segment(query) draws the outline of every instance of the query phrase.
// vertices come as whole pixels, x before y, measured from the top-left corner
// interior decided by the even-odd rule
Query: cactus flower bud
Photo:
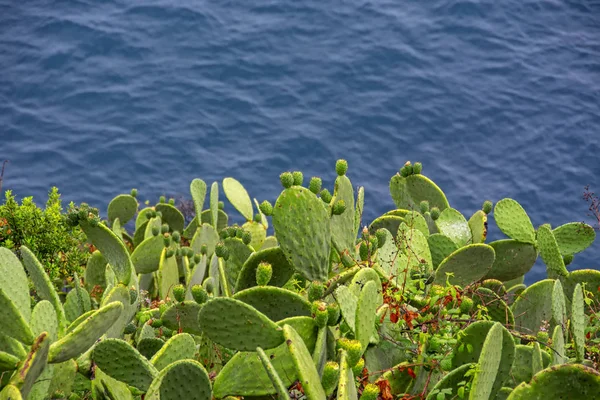
[[[158,328],[162,327],[163,323],[161,319],[151,319],[150,322],[150,326],[152,326],[154,328]]]
[[[137,328],[135,324],[131,323],[130,323],[126,325],[124,329],[124,334],[129,335],[133,334],[136,332]]]
[[[420,202],[420,211],[423,215],[424,214],[429,211],[429,202],[426,200],[424,200]]]
[[[493,207],[493,203],[489,200],[485,200],[482,206],[483,213],[489,214],[492,211]]]
[[[563,258],[565,266],[570,265],[574,258],[574,255],[572,254],[568,254],[564,256],[563,257]]]
[[[131,193],[130,193],[132,197],[135,197],[133,198],[137,197],[137,193],[138,193],[137,189],[133,188],[131,191]]]
[[[145,217],[148,219],[154,218],[153,217],[155,213],[155,212],[152,211],[154,210],[149,210],[145,212]]]
[[[317,177],[312,177],[309,183],[309,190],[316,195],[317,194],[318,194],[321,189],[322,185],[322,181],[321,178]]]
[[[336,202],[333,207],[332,211],[334,215],[339,215],[343,214],[346,209],[346,205],[344,200],[341,199],[337,201]]]
[[[175,253],[172,249],[168,249],[166,252],[165,257],[168,258],[172,257],[176,254]]]
[[[422,170],[422,163],[418,162],[415,162],[414,166],[413,164],[413,173],[416,174],[421,174]]]
[[[201,256],[200,254],[196,254],[193,256],[193,260],[195,264],[198,264],[201,260]],[[204,244],[203,246],[205,246]]]
[[[177,302],[183,302],[185,299],[186,289],[184,285],[180,284],[175,286],[174,286],[172,290],[173,294],[174,297]]]
[[[323,201],[328,204],[331,202],[332,198],[332,196],[328,189],[324,189],[320,192],[320,196]]]
[[[328,326],[333,326],[337,325],[341,315],[341,311],[339,305],[336,303],[331,303],[327,305],[328,315],[329,313],[328,320]]]
[[[223,242],[218,242],[215,248],[215,254],[219,257],[225,259],[223,260],[227,260],[229,256],[229,250],[225,245]]]
[[[291,172],[285,172],[280,175],[280,179],[281,183],[284,188],[290,188],[294,183],[294,178]]]
[[[254,215],[253,220],[253,221],[257,223],[261,223],[262,222],[262,218],[261,214],[258,213]]]
[[[191,293],[193,297],[195,302],[199,304],[203,304],[207,301],[208,297],[208,294],[206,289],[201,285],[193,285],[191,289]]]
[[[273,211],[273,207],[272,207],[271,203],[266,200],[262,202],[259,207],[261,212],[265,215],[268,216],[272,215]]]
[[[361,261],[367,261],[369,257],[369,251],[368,247],[367,242],[363,241],[361,241],[359,248],[359,253]]]
[[[432,209],[431,207],[430,213],[431,217],[434,221],[438,219],[440,214],[440,211],[438,207],[433,207]]]
[[[170,198],[168,201],[168,204],[171,205],[175,205],[175,200],[174,198]]]
[[[153,226],[152,229],[152,234],[153,236],[157,236],[160,232],[160,231],[159,227],[155,226]]]
[[[309,286],[307,290],[308,300],[312,302],[321,299],[323,296],[325,289],[324,285],[321,282],[317,281],[313,281]]]
[[[181,239],[180,233],[178,231],[174,231],[172,235],[172,238],[174,242],[179,243]]]
[[[474,304],[473,300],[469,297],[463,296],[461,299],[460,310],[462,314],[469,314],[473,308]]]
[[[224,206],[224,202],[222,201],[218,201],[218,208],[219,210],[223,210],[225,205]]]
[[[208,249],[206,244],[202,244],[200,251],[201,255],[206,255]]]
[[[270,282],[272,275],[272,267],[270,263],[266,262],[261,262],[258,266],[256,270],[256,281],[259,286],[265,286]]]
[[[238,227],[236,227],[235,230],[235,237],[239,238],[240,239],[242,238],[244,231],[242,228]]]
[[[247,231],[243,231],[241,239],[244,244],[248,245],[251,243],[252,237],[251,233]]]
[[[340,159],[336,161],[335,169],[336,167],[336,173],[340,176],[342,176],[346,174],[348,168],[348,164],[346,160],[342,159]]]
[[[166,202],[166,198],[163,194],[163,196],[160,196],[159,199],[159,203],[164,203]]]
[[[168,233],[169,232],[169,228],[168,223],[167,225],[166,223],[161,225],[161,233],[164,234]]]
[[[302,186],[303,180],[303,173],[300,171],[295,171],[292,173],[293,179],[293,185],[298,186]]]

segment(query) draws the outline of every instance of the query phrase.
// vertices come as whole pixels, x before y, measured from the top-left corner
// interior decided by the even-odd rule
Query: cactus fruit
[[[429,212],[429,202],[426,200],[422,200],[420,203],[420,211],[423,215],[424,214],[427,212]]]
[[[365,359],[363,358],[361,358],[352,368],[353,375],[359,377],[357,376],[362,376],[362,373],[365,366]]]
[[[256,270],[256,281],[259,286],[264,286],[268,284],[272,277],[273,271],[271,264],[267,262],[260,262]]]
[[[309,186],[309,190],[316,195],[321,191],[322,183],[322,182],[321,178],[317,177],[313,177],[310,179]]]
[[[181,284],[174,286],[172,290],[173,294],[173,295],[176,301],[181,302],[185,300],[186,289],[184,285]]]
[[[415,162],[413,165],[413,173],[416,174],[421,174],[422,170],[422,163],[418,162]]]
[[[361,341],[357,340],[343,337],[337,340],[337,345],[339,349],[343,349],[347,355],[346,362],[350,368],[354,367],[358,362],[362,355],[363,351]]]
[[[324,286],[321,282],[317,281],[313,281],[309,286],[307,290],[308,301],[312,302],[318,300],[320,300],[323,296],[325,291],[325,287]]]
[[[191,289],[191,293],[195,302],[199,304],[204,304],[208,299],[208,294],[207,292],[202,285],[193,285]]]
[[[328,189],[323,189],[320,193],[320,197],[322,200],[324,202],[328,204],[330,203],[333,197],[332,196]]]
[[[303,180],[304,179],[303,174],[301,171],[294,171],[293,173],[292,171],[293,181],[293,185],[298,186],[302,186]]]
[[[280,176],[280,181],[283,187],[287,189],[294,185],[294,178],[291,172],[283,172]]]
[[[348,165],[347,161],[343,159],[338,159],[335,166],[336,172],[338,176],[342,176],[346,174],[347,173]]]
[[[328,315],[328,326],[334,326],[338,324],[341,315],[341,311],[339,305],[336,303],[331,303],[327,305]]]
[[[432,207],[430,211],[430,215],[432,219],[432,220],[436,221],[439,218],[440,214],[440,209],[437,207]]]
[[[325,391],[328,396],[332,394],[338,384],[340,372],[340,366],[337,362],[333,361],[329,361],[325,364],[321,380],[322,385]]]
[[[241,235],[242,242],[247,245],[251,245],[250,244],[252,240],[252,236],[251,233],[247,231],[243,231]]]
[[[346,204],[344,200],[337,200],[334,204],[332,210],[333,215],[338,216],[343,214],[346,209]]]
[[[377,400],[380,393],[379,387],[375,384],[370,383],[365,386],[361,395],[360,400]]]
[[[260,210],[264,215],[268,216],[272,215],[273,211],[273,207],[269,201],[265,200],[260,204]]]
[[[314,317],[316,324],[319,328],[323,328],[327,326],[329,315],[327,308],[327,304],[323,302],[315,301],[312,306],[312,313]]]
[[[219,242],[215,247],[215,255],[226,260],[229,258],[229,251],[224,242]]]
[[[493,203],[489,200],[485,200],[482,206],[482,211],[486,214],[490,214],[492,211],[493,207]]]

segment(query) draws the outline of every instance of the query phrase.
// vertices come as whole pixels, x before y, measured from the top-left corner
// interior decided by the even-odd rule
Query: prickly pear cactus
[[[149,400],[176,400],[180,399],[201,400],[212,400],[212,390],[208,374],[202,364],[194,360],[180,360],[170,364],[161,371],[149,387],[144,399]]]
[[[502,232],[511,238],[520,242],[535,244],[535,231],[533,226],[529,217],[521,205],[516,201],[509,198],[505,198],[496,203],[494,210],[494,218],[498,226]]]
[[[580,285],[576,285],[573,295],[572,304],[571,320],[573,328],[573,337],[574,339],[577,358],[579,362],[583,361],[585,353],[585,331],[586,319],[584,311],[584,302],[583,291]]]
[[[452,284],[461,286],[465,286],[481,279],[486,276],[493,264],[495,259],[495,253],[491,246],[484,244],[472,244],[460,248],[447,257],[441,262],[436,271],[434,283],[439,284],[445,284],[447,277]],[[448,278],[446,273],[451,273],[455,276]]]
[[[532,244],[520,242],[512,239],[506,239],[493,242],[489,244],[494,250],[495,254],[495,261],[490,270],[485,277],[487,279],[497,279],[501,281],[508,281],[522,276],[532,268],[537,258],[537,252],[535,248]]]
[[[540,327],[544,325],[544,321],[551,321],[552,317],[552,299],[554,284],[554,280],[550,279],[546,279],[535,283],[524,290],[512,305],[513,314],[515,315],[515,329],[525,334],[531,334],[540,330]]]
[[[552,279],[560,277],[564,277],[568,275],[568,272],[565,266],[563,258],[555,238],[549,225],[546,224],[539,227],[537,234],[537,240],[540,251],[540,254],[547,268],[548,277]]]
[[[340,215],[332,215],[331,220],[331,226],[332,238],[336,247],[342,250],[352,249],[358,232],[355,229],[355,215],[354,190],[350,181],[345,174],[336,178],[334,190],[334,196],[332,202],[343,200],[346,206],[345,211]]]
[[[136,199],[132,196],[128,194],[122,194],[117,196],[109,203],[107,211],[108,215],[109,223],[111,224],[117,219],[119,219],[120,223],[124,225],[125,224],[134,217],[138,209],[138,203]]]
[[[439,187],[432,181],[423,175],[419,174],[410,175],[406,177],[396,174],[391,178],[390,185],[390,192],[396,206],[401,209],[418,209],[421,202],[425,200],[429,202],[431,208],[436,207],[442,211],[449,207],[446,197]]]
[[[281,248],[284,252],[288,260],[303,276],[309,280],[325,281],[328,275],[331,240],[331,224],[328,212],[321,202],[312,192],[302,187],[293,186],[284,190],[278,198],[273,209],[273,226]]]
[[[435,223],[440,233],[453,240],[459,248],[473,242],[472,241],[471,230],[468,223],[462,214],[458,211],[452,208],[447,208],[441,212]]]
[[[196,351],[196,344],[193,337],[190,334],[184,333],[183,333],[172,336],[151,359],[150,362],[160,371],[167,367],[170,364],[177,361],[187,359],[193,359]]]
[[[427,239],[431,255],[433,268],[436,269],[443,260],[459,248],[453,240],[446,236],[440,233],[436,233],[430,235]]]
[[[517,386],[513,392],[509,395],[508,400],[530,400],[563,399],[584,400],[596,398],[600,390],[600,374],[595,370],[582,365],[570,364],[565,364],[558,366],[554,366],[541,371],[533,377],[530,383],[524,382]]]
[[[552,231],[558,245],[560,252],[563,256],[576,254],[586,249],[592,244],[596,237],[596,233],[593,227],[581,222],[572,222],[559,226]]]
[[[247,221],[251,221],[253,218],[253,209],[252,202],[248,193],[241,183],[233,178],[229,177],[224,179],[222,183],[223,189],[228,200]]]
[[[499,386],[495,384],[503,356],[503,332],[506,329],[497,321],[489,331],[485,339],[479,359],[477,370],[475,374],[469,397],[470,400],[494,398],[495,393],[501,388],[497,388],[494,392],[494,386]],[[502,377],[500,381],[501,382],[505,379]]]
[[[274,387],[277,391],[279,399],[289,399],[288,389],[279,376],[276,370],[273,366],[269,358],[264,351],[264,350],[259,347],[256,350],[259,357],[268,375],[272,382]]]
[[[207,191],[207,184],[202,180],[197,178],[192,180],[190,184],[190,191],[194,205],[195,212],[196,216],[200,216],[202,213]]]
[[[274,287],[266,286],[264,287],[255,287],[243,290],[235,294],[233,298],[241,301],[253,307],[265,315],[273,321],[279,321],[286,318],[298,316],[311,316],[311,304],[301,296],[294,292],[285,289]]]
[[[235,286],[235,291],[238,292],[245,289],[253,287],[257,285],[256,278],[256,271],[260,263],[265,262],[269,263],[272,268],[272,276],[269,282],[269,286],[284,286],[292,276],[294,272],[294,268],[287,259],[281,248],[277,247],[272,247],[252,253],[246,260],[238,276]]]

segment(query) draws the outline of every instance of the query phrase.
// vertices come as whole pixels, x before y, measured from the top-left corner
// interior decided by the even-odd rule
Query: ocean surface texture
[[[188,196],[189,181],[198,176],[209,183],[231,175],[243,183],[254,198],[274,201],[280,190],[278,175],[285,170],[302,170],[307,179],[318,174],[332,190],[335,159],[347,158],[352,183],[366,187],[365,224],[394,206],[388,191],[389,180],[407,160],[424,162],[424,172],[446,192],[452,206],[469,216],[487,199],[515,198],[527,209],[535,226],[585,220],[591,223],[582,193],[585,185],[600,192],[600,5],[599,1],[478,0],[278,1],[250,0],[199,1],[68,0],[0,0],[0,159],[8,159],[3,187],[22,197],[31,195],[42,205],[49,187],[57,185],[66,201],[87,202],[104,210],[112,197],[136,187],[142,200],[156,201],[159,195]],[[600,268],[600,241],[576,258],[570,268]],[[529,282],[546,276],[541,263],[528,276]],[[491,224],[490,239],[503,235]]]

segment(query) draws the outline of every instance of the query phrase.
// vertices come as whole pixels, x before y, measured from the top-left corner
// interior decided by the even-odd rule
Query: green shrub
[[[40,208],[34,203],[32,196],[23,198],[20,205],[10,189],[5,192],[5,203],[0,206],[0,246],[17,250],[23,245],[27,246],[36,256],[44,266],[50,278],[54,281],[73,276],[75,272],[80,273],[85,265],[90,254],[89,250],[84,244],[86,240],[85,236],[79,227],[71,227],[66,222],[58,189],[54,186],[49,192],[48,199],[44,210]]]

